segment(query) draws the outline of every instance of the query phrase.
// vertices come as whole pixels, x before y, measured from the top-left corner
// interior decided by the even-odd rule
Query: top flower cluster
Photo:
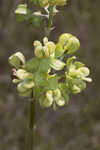
[[[66,0],[39,0],[39,3],[41,7],[52,6],[62,6],[66,5],[67,1],[66,3]]]

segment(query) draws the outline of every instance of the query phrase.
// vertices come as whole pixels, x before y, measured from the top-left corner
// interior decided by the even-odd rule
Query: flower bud
[[[72,77],[78,78],[82,78],[83,74],[82,75],[81,70],[80,72],[78,68],[77,70],[73,64],[69,69],[69,75]]]
[[[18,84],[17,88],[18,92],[22,93],[25,92],[30,89],[34,87],[34,82],[29,80],[26,80]]]
[[[49,5],[48,0],[39,0],[40,5],[41,7],[45,7]]]
[[[46,57],[51,57],[49,56],[53,57],[55,55],[53,55],[55,51],[56,46],[53,42],[50,42],[46,43],[43,49],[44,51],[44,53]]]
[[[41,42],[39,41],[34,41],[33,44],[34,47],[41,46],[42,46]]]
[[[25,62],[25,58],[24,55],[20,52],[18,52],[9,57],[9,61],[10,65],[11,65],[18,69],[21,65],[22,63],[24,66]]]
[[[55,99],[55,100],[57,104],[57,105],[62,106],[66,105],[65,104],[65,101],[63,97],[58,98],[60,99]]]
[[[43,49],[45,57],[49,57],[50,56],[48,47],[46,46],[44,46]]]
[[[18,84],[17,87],[18,92],[23,93],[21,92],[26,92],[27,90],[24,86],[23,82],[22,82]]]
[[[77,70],[81,72],[84,77],[88,76],[90,72],[88,68],[86,67],[81,67]]]
[[[68,54],[71,54],[78,50],[79,46],[80,48],[80,43],[78,39],[77,38],[73,36],[73,37],[70,38],[67,43],[64,47],[64,50],[68,50]]]
[[[40,104],[43,108],[47,108],[51,106],[52,104],[53,103],[46,98],[42,99],[40,99]]]
[[[40,98],[40,105],[43,107],[47,107],[47,108],[51,106],[53,102],[53,92],[50,90],[46,92],[46,98],[44,95],[41,97]]]
[[[26,80],[23,85],[26,89],[30,89],[34,87],[34,85],[35,85],[33,81],[29,80]]]
[[[48,47],[49,51],[49,53],[50,55],[54,53],[55,52],[56,44],[55,46],[54,42],[49,42],[45,45]]]
[[[27,78],[32,78],[34,76],[32,74],[23,69],[18,69],[16,72],[16,77],[21,80],[23,80]]]
[[[35,53],[34,51],[35,55],[39,58],[42,58],[43,56],[43,52],[42,54],[43,47],[41,46],[37,46],[35,49]]]
[[[25,4],[20,4],[19,6],[18,4],[16,11],[15,9],[15,14],[18,15],[26,15],[28,10],[27,9],[27,5]]]
[[[84,77],[81,79],[88,82],[92,82],[92,79],[88,77],[86,77],[88,78]]]
[[[81,87],[80,89],[77,85],[73,85],[72,89],[74,94],[80,93],[81,91]]]
[[[43,40],[44,45],[46,45],[48,42],[48,38],[46,37],[44,37]]]
[[[86,83],[83,81],[79,79],[74,79],[74,77],[71,81],[71,85],[70,83],[71,87],[70,88],[72,89],[72,93],[75,94],[79,93],[86,88]]]
[[[72,37],[72,35],[68,33],[63,33],[65,34],[61,34],[59,38],[58,42],[62,44],[62,46],[65,46],[70,38]]]
[[[17,79],[13,79],[12,82],[16,84],[20,82],[21,81]]]
[[[46,93],[46,97],[48,100],[49,101],[52,103],[53,101],[53,92],[50,90],[49,89]]]
[[[57,96],[55,97],[59,99],[61,97],[61,93],[60,89],[56,89],[55,91],[54,89],[54,95]]]
[[[51,101],[46,98],[45,97],[44,103],[45,101],[44,106],[45,107],[50,107],[51,106],[53,101]]]

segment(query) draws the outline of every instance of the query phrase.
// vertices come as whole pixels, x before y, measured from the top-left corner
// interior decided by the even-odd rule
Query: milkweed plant
[[[26,60],[23,54],[19,51],[9,57],[9,64],[13,67],[12,70],[13,77],[14,77],[12,81],[17,86],[17,90],[20,96],[29,97],[30,97],[30,105],[31,103],[30,112],[30,124],[29,126],[32,133],[31,136],[30,150],[33,150],[33,139],[34,117],[34,113],[35,101],[39,101],[40,106],[43,108],[47,108],[52,107],[56,111],[57,107],[61,107],[68,104],[70,97],[71,94],[77,94],[84,90],[86,87],[86,82],[90,82],[93,80],[89,77],[88,77],[90,73],[89,68],[85,66],[86,65],[79,61],[78,62],[76,56],[72,55],[78,50],[80,46],[80,42],[78,38],[75,36],[69,33],[62,33],[58,38],[56,43],[52,41],[49,40],[49,38],[50,34],[53,29],[52,24],[53,26],[53,19],[56,14],[59,13],[59,9],[60,5],[61,7],[67,4],[67,0],[28,0],[30,1],[24,4],[19,4],[16,9],[15,12],[17,20],[21,22],[23,21],[25,22],[29,22],[32,26],[36,27],[40,27],[43,22],[46,21],[46,25],[44,25],[45,31],[45,36],[44,36],[42,41],[36,40],[33,43],[34,54],[32,58],[28,60]],[[32,6],[33,4],[39,6],[40,10],[35,12],[33,12]]]

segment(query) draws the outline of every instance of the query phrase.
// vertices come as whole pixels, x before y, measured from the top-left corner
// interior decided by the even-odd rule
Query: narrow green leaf
[[[40,60],[39,71],[40,72],[48,72],[48,71],[50,68],[50,59],[48,58],[44,58]]]
[[[47,86],[47,74],[46,73],[36,72],[34,75],[34,80],[35,84],[37,87],[41,87],[42,88]]]
[[[40,61],[38,58],[34,58],[30,59],[30,60],[26,62],[25,67],[26,70],[32,73],[33,73],[37,71],[39,67]]]
[[[47,87],[44,88],[47,88],[49,90],[54,90],[58,88],[58,76],[57,78],[56,74],[52,75],[51,74],[48,78],[48,83]]]

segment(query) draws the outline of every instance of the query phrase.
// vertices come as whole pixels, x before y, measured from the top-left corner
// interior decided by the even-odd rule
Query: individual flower
[[[67,33],[63,33],[65,34],[61,34],[59,38],[58,43],[60,43],[62,46],[65,52],[66,50],[67,54],[71,54],[77,51],[80,46],[80,42],[79,41],[76,37],[71,34]]]

